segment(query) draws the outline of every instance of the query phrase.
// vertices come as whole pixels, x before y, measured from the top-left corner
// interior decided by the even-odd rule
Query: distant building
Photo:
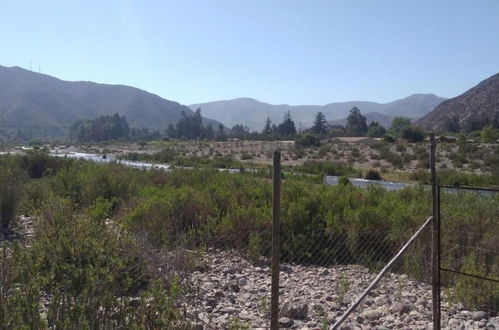
[[[362,137],[336,137],[338,138],[334,138],[333,141],[335,140],[340,142],[351,143],[359,143],[363,144],[370,145],[380,142],[381,140],[380,138]]]

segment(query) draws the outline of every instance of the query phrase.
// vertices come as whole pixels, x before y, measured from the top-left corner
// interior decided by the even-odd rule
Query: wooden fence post
[[[281,155],[280,151],[275,151],[273,154],[273,185],[272,232],[272,260],[271,271],[272,275],[271,286],[271,329],[275,330],[279,329],[279,325],[278,321],[279,317],[279,284],[280,262],[280,206],[281,184]]]
[[[440,330],[441,326],[440,317],[440,272],[440,225],[439,210],[440,196],[436,173],[436,147],[435,134],[433,131],[430,136],[430,161],[431,177],[432,199],[432,214],[433,218],[432,229],[432,252],[431,256],[432,258],[432,303],[433,325],[433,330]]]

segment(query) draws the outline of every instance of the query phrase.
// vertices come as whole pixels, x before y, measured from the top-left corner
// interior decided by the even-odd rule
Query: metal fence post
[[[432,303],[433,325],[433,330],[440,330],[441,325],[440,322],[440,247],[439,201],[440,197],[438,183],[437,185],[436,166],[436,147],[435,134],[433,131],[430,136],[430,162],[431,176],[432,198],[432,214],[433,218],[432,227],[432,255],[431,253],[432,261]]]
[[[273,154],[273,185],[272,234],[272,260],[271,271],[272,275],[271,284],[271,330],[277,330],[279,327],[278,319],[279,317],[279,284],[280,262],[280,206],[281,184],[281,155],[280,151],[275,151]]]

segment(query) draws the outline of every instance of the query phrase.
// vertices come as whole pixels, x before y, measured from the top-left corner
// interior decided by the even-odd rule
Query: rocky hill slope
[[[446,100],[439,105],[432,111],[418,121],[417,124],[427,129],[431,129],[439,131],[468,131],[480,129],[489,124],[499,127],[499,73],[483,81],[474,87],[462,94],[454,98]]]

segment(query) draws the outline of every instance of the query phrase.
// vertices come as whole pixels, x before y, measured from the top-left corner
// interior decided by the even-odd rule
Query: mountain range
[[[69,126],[77,120],[93,119],[103,115],[111,115],[115,113],[126,116],[130,127],[145,128],[163,131],[170,124],[175,124],[184,112],[189,115],[196,109],[201,108],[204,124],[210,123],[216,126],[220,122],[229,128],[237,124],[247,125],[251,130],[261,130],[268,116],[276,124],[281,123],[285,114],[289,110],[297,127],[304,129],[312,126],[317,112],[322,112],[331,124],[344,124],[351,108],[358,107],[365,116],[368,122],[377,121],[388,127],[393,117],[400,116],[416,119],[421,118],[415,123],[427,129],[465,131],[479,129],[488,124],[499,127],[499,73],[490,77],[464,93],[452,99],[447,99],[431,94],[414,94],[405,98],[386,103],[362,101],[339,102],[322,105],[274,105],[249,98],[240,98],[231,100],[194,104],[186,106],[140,89],[128,86],[103,84],[84,81],[66,81],[47,75],[34,72],[17,67],[8,67],[0,66],[0,137],[13,137],[21,131],[33,137],[56,136],[67,136]]]
[[[186,114],[192,114],[190,108],[173,101],[166,100],[158,96],[137,88],[121,85],[112,85],[81,81],[74,82],[61,80],[51,76],[34,72],[17,67],[8,67],[0,66],[0,136],[15,136],[20,131],[33,137],[54,136],[66,136],[70,125],[77,120],[91,119],[104,115],[116,114],[125,115],[130,126],[139,128],[146,127],[150,129],[163,131],[170,124],[176,124],[183,110]],[[205,122],[219,123],[205,118]]]
[[[446,99],[432,94],[415,94],[405,98],[386,103],[380,103],[365,101],[355,101],[332,103],[324,105],[289,105],[285,104],[277,105],[266,103],[250,98],[239,98],[230,100],[193,104],[189,106],[192,110],[200,108],[203,114],[211,118],[216,118],[228,127],[238,124],[245,124],[252,130],[262,130],[268,116],[275,124],[282,122],[284,114],[289,110],[297,127],[307,128],[312,126],[315,116],[319,111],[323,113],[328,121],[341,120],[348,116],[349,110],[355,106],[359,108],[363,114],[371,113],[370,117],[384,118],[382,123],[391,122],[392,117],[399,116],[411,118],[419,118],[425,115]]]
[[[432,111],[418,121],[417,124],[425,128],[440,131],[470,131],[480,129],[489,124],[499,128],[499,72],[481,82],[464,93],[454,98],[449,99],[443,102]]]

